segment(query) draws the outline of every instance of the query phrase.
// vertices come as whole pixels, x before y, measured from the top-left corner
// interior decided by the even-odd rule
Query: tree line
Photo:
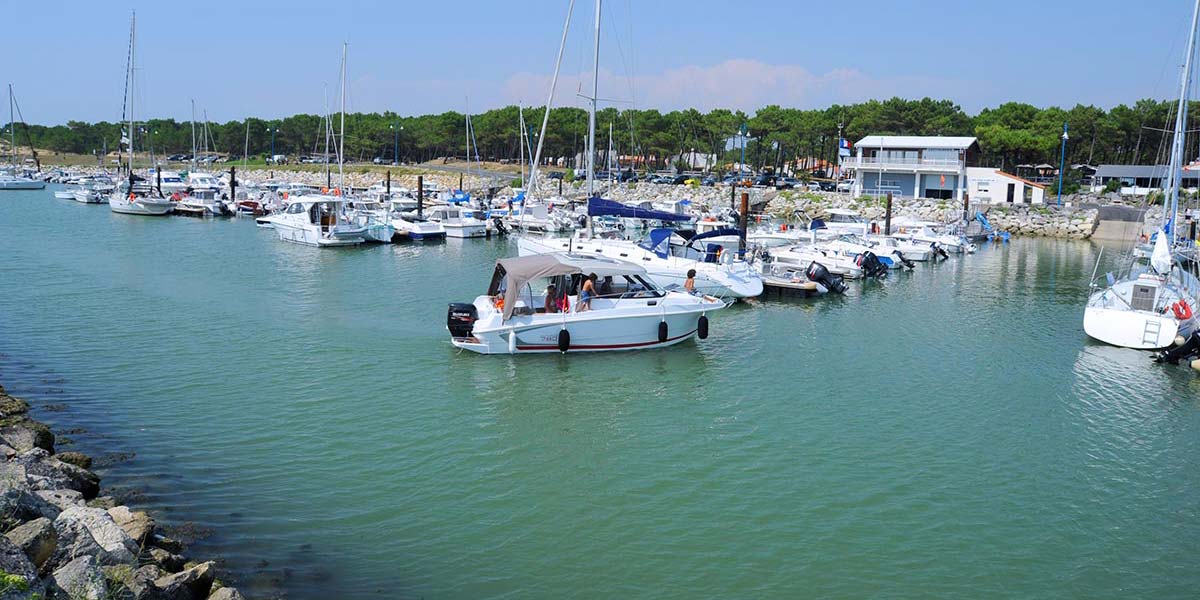
[[[1068,163],[1148,164],[1165,162],[1174,110],[1173,102],[1147,99],[1107,110],[1089,105],[1041,108],[1013,101],[969,115],[950,100],[896,98],[807,110],[769,105],[752,114],[727,109],[670,111],[605,108],[597,114],[597,148],[602,154],[608,150],[610,125],[614,150],[622,157],[637,157],[638,167],[656,169],[670,166],[671,157],[689,154],[715,154],[725,161],[739,161],[743,151],[734,138],[744,127],[746,162],[756,167],[777,166],[798,159],[803,166],[814,167],[818,161],[836,161],[839,133],[852,142],[870,134],[975,136],[979,139],[982,165],[1011,169],[1019,164],[1058,163],[1063,124],[1069,123]],[[468,155],[466,116],[457,112],[405,117],[388,112],[346,114],[346,161],[373,160],[415,162]],[[253,118],[223,123],[196,123],[196,146],[230,156],[301,155],[323,155],[327,136],[324,116],[300,114],[275,120]],[[60,152],[95,154],[105,148],[115,153],[124,123],[71,121],[55,126],[16,124],[19,144]],[[520,154],[521,133],[517,106],[508,106],[471,115],[472,142],[482,160],[515,160]],[[587,113],[578,107],[560,107],[551,110],[542,157],[565,166],[574,166],[574,158],[586,149]],[[191,152],[193,141],[193,123],[168,119],[151,119],[135,127],[137,150],[161,155]],[[527,146],[535,149],[544,108],[524,109]],[[1187,157],[1200,155],[1200,139],[1189,140]],[[1200,115],[1195,105],[1189,114]]]

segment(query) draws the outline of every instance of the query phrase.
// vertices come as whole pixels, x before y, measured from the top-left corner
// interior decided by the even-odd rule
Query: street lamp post
[[[275,139],[278,128],[276,127],[268,127],[268,130],[271,134],[271,153],[270,160],[274,161],[275,151]]]
[[[1063,180],[1065,168],[1065,155],[1066,145],[1069,138],[1068,133],[1068,124],[1064,121],[1062,137],[1061,135],[1062,142],[1060,154],[1060,163],[1058,189],[1058,197],[1057,202],[1060,207],[1062,203],[1062,194]]]

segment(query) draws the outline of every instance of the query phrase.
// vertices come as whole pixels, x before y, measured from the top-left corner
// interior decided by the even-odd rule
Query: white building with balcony
[[[979,148],[976,137],[910,136],[892,136],[870,135],[858,141],[853,156],[842,160],[842,168],[854,173],[853,195],[885,195],[890,192],[896,197],[949,199],[960,200],[967,189],[967,168],[978,160]]]

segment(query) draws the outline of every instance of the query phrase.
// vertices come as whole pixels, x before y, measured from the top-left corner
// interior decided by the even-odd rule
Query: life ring
[[[1181,300],[1171,305],[1173,313],[1178,320],[1188,320],[1194,315],[1189,304],[1185,300]]]

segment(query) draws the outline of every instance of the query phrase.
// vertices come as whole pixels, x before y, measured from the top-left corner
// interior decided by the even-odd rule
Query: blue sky
[[[810,108],[891,96],[949,98],[971,113],[1010,100],[1046,105],[1094,104],[1106,107],[1144,97],[1172,97],[1192,6],[1189,1],[937,0],[811,2],[799,0],[693,1],[609,0],[604,4],[600,95],[641,108],[726,107],[750,110],[766,104]],[[120,118],[130,10],[138,10],[139,116],[189,118],[192,97],[213,121],[322,112],[324,84],[335,101],[342,41],[349,42],[349,109],[417,114],[465,109],[468,97],[472,111],[519,102],[530,106],[544,103],[568,1],[562,0],[339,2],[94,2],[4,0],[5,30],[0,42],[0,82],[13,82],[27,121],[51,124],[77,120],[115,120]],[[575,104],[581,78],[590,80],[593,2],[577,0],[556,105]]]

